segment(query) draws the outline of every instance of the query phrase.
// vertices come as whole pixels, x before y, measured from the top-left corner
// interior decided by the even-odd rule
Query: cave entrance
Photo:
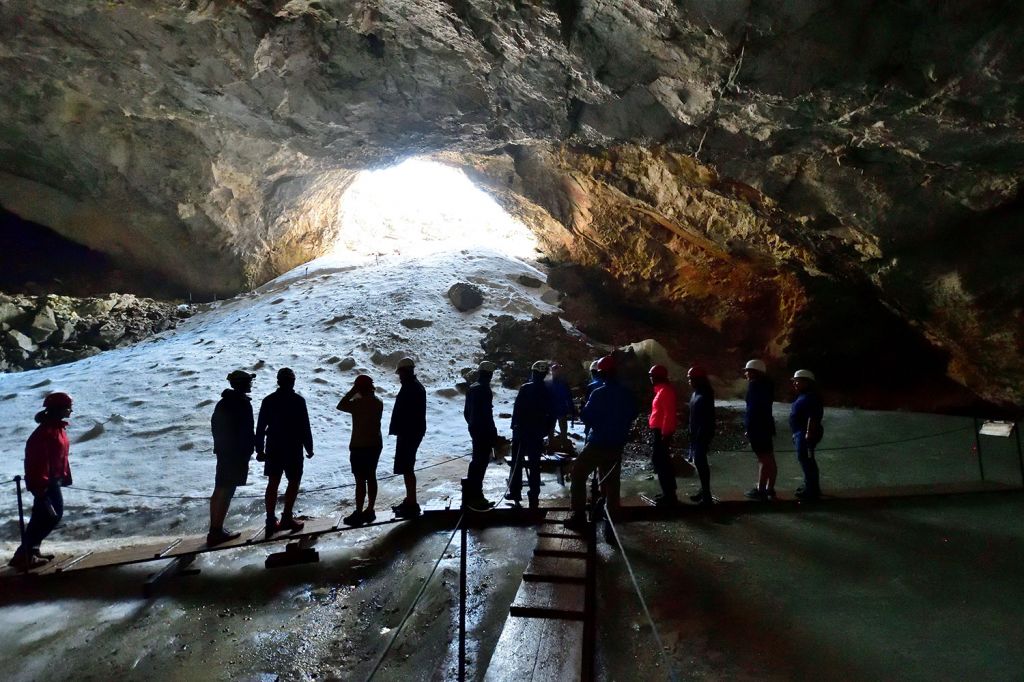
[[[361,172],[340,199],[339,235],[331,259],[362,260],[384,257],[417,258],[447,252],[477,249],[500,253],[514,258],[529,259],[538,257],[536,237],[528,227],[512,216],[489,195],[478,187],[459,169],[424,158],[413,158],[388,168]]]

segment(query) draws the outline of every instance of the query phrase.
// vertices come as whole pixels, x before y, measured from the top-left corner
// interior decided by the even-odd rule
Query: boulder
[[[117,299],[104,299],[94,298],[85,300],[78,306],[77,313],[83,317],[102,317],[110,313],[117,303]]]
[[[7,323],[13,321],[25,313],[19,306],[8,300],[0,300],[0,323]]]
[[[37,311],[27,330],[27,334],[38,344],[46,340],[58,330],[58,326],[56,322],[53,310],[48,306],[44,306]]]
[[[112,347],[124,336],[125,332],[124,326],[114,320],[110,320],[99,325],[93,328],[87,336],[88,343],[103,348],[108,348]]]
[[[16,330],[12,329],[6,333],[4,338],[7,346],[15,351],[19,351],[24,354],[35,352],[37,348],[36,344],[26,335]]]
[[[459,282],[453,285],[448,291],[448,296],[455,308],[461,312],[468,312],[482,305],[483,301],[483,295],[479,288],[471,284]]]
[[[544,283],[543,281],[535,277],[521,273],[517,278],[518,283],[529,288],[540,288]]]

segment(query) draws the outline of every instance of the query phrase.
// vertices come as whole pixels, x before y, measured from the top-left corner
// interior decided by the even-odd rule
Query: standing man
[[[291,368],[281,368],[277,375],[278,389],[263,400],[259,413],[256,430],[257,461],[266,461],[264,472],[268,479],[265,496],[266,512],[266,538],[281,530],[296,532],[301,530],[305,524],[294,519],[293,511],[303,471],[303,448],[308,459],[314,456],[310,424],[305,399],[294,391],[296,376]],[[284,507],[280,523],[276,516],[278,490],[282,475],[286,476],[288,481],[284,499]]]
[[[406,497],[401,503],[392,507],[395,514],[400,517],[411,517],[418,516],[421,510],[417,502],[416,491],[415,461],[418,448],[426,432],[426,399],[425,390],[414,374],[415,364],[411,358],[406,357],[399,361],[396,372],[401,383],[401,387],[395,401],[389,427],[389,435],[396,435],[396,447],[393,473],[403,475],[406,491]]]
[[[540,461],[544,446],[544,439],[552,430],[555,420],[552,410],[552,402],[544,380],[548,372],[548,363],[544,361],[537,361],[531,366],[530,380],[521,386],[515,401],[511,421],[513,436],[512,444],[513,464],[507,498],[518,504],[521,500],[522,482],[522,471],[524,463],[528,463],[529,507],[534,510],[539,506],[540,470]]]
[[[628,439],[632,425],[637,413],[635,400],[629,390],[617,380],[615,359],[609,355],[598,360],[597,371],[604,384],[593,391],[581,414],[584,424],[590,428],[588,440],[572,467],[571,498],[572,516],[563,523],[566,527],[581,531],[587,522],[585,512],[588,478],[596,468],[604,483],[604,493],[609,507],[617,507],[619,502],[620,464],[622,451]]]
[[[773,438],[776,432],[772,409],[774,398],[774,385],[766,373],[765,363],[756,359],[747,362],[743,373],[748,382],[744,420],[745,434],[758,460],[758,485],[744,494],[747,498],[757,500],[776,499],[775,486],[777,474],[777,464],[775,460]]]
[[[375,388],[371,377],[367,375],[358,375],[355,380],[353,386],[340,400],[337,409],[351,414],[353,420],[350,441],[350,464],[356,483],[355,511],[342,520],[346,525],[357,526],[376,520],[374,508],[378,489],[376,471],[382,448],[381,425],[383,409],[383,402],[375,396]]]
[[[677,407],[676,392],[669,379],[668,369],[664,366],[656,364],[650,368],[649,375],[654,391],[651,410],[648,422],[652,447],[652,465],[663,493],[655,498],[657,506],[672,506],[678,504],[675,475],[669,455],[669,446],[677,425]]]
[[[234,370],[226,377],[231,388],[223,391],[221,400],[217,403],[211,421],[211,425],[217,462],[215,487],[210,499],[210,525],[206,544],[213,546],[239,537],[240,533],[224,531],[223,524],[236,487],[247,483],[249,460],[255,449],[254,421],[251,400],[248,395],[251,391],[254,374],[241,370]]]
[[[484,509],[494,506],[484,497],[482,489],[486,468],[490,460],[493,447],[497,439],[497,433],[493,418],[493,396],[490,384],[496,366],[491,361],[482,361],[478,368],[476,381],[470,386],[466,396],[464,415],[471,438],[472,446],[472,457],[463,487],[463,505],[478,509]]]
[[[34,498],[29,522],[22,537],[22,542],[8,564],[15,569],[25,571],[40,567],[53,558],[53,554],[42,554],[40,550],[41,544],[62,518],[63,508],[62,486],[70,486],[72,482],[69,460],[69,440],[66,432],[67,420],[72,412],[73,402],[71,396],[60,391],[46,396],[42,410],[34,416],[38,425],[26,443],[24,464],[26,487]]]
[[[798,395],[792,404],[789,420],[793,441],[796,447],[798,461],[802,469],[804,477],[804,485],[796,490],[796,497],[802,500],[809,501],[819,500],[821,494],[819,469],[815,457],[815,448],[823,434],[823,403],[817,390],[815,375],[810,370],[800,369],[795,372],[792,379],[792,386]]]
[[[563,440],[567,438],[568,430],[568,421],[576,419],[576,408],[574,403],[571,389],[565,377],[565,369],[560,363],[552,363],[550,367],[550,375],[545,382],[552,404],[552,412],[557,424],[559,433],[558,437]],[[556,431],[553,425],[549,434],[548,445],[549,452],[556,451]]]
[[[690,451],[701,485],[700,491],[690,496],[690,500],[702,506],[709,506],[714,503],[710,488],[710,469],[708,459],[708,454],[710,443],[715,433],[715,398],[706,370],[702,367],[695,365],[688,370],[687,378],[692,389],[690,404],[689,425]]]

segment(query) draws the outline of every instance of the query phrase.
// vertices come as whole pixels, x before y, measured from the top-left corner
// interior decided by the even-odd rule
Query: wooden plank
[[[584,608],[585,590],[583,584],[523,581],[510,608],[510,614],[514,616],[546,618],[559,618],[573,620],[582,620],[584,616]]]
[[[582,583],[586,576],[586,560],[582,558],[574,558],[539,556],[534,556],[529,563],[523,575],[523,581],[576,582]]]
[[[534,551],[534,556],[541,556],[576,557],[585,558],[587,547],[582,538],[568,537],[539,537],[537,545]]]
[[[484,677],[485,682],[506,682],[511,679],[520,682],[579,682],[581,675],[583,624],[578,621],[509,617],[506,622],[493,653]]]

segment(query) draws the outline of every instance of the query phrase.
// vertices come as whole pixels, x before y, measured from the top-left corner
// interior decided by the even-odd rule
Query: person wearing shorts
[[[755,359],[747,362],[743,373],[748,382],[744,420],[745,434],[758,460],[758,485],[745,493],[746,498],[757,500],[770,500],[776,497],[775,486],[777,475],[777,465],[774,453],[773,438],[776,432],[772,409],[774,398],[774,386],[766,371],[766,366],[763,361]]]
[[[289,368],[283,368],[277,373],[278,389],[262,401],[256,427],[256,440],[257,460],[265,462],[264,472],[268,479],[265,496],[266,512],[266,537],[282,530],[292,532],[300,531],[305,525],[294,518],[293,512],[303,471],[303,449],[308,459],[314,456],[311,431],[306,403],[303,397],[294,391],[296,378],[294,371]],[[288,482],[285,493],[283,513],[280,522],[276,516],[276,507],[281,476],[286,476]]]
[[[396,372],[398,374],[401,386],[394,405],[389,426],[389,435],[396,435],[396,445],[393,474],[403,476],[406,492],[404,500],[392,508],[396,515],[402,517],[417,516],[420,512],[420,507],[417,502],[415,469],[416,455],[426,431],[426,400],[425,389],[415,376],[415,362],[407,357],[399,361]]]
[[[342,520],[346,525],[359,526],[374,521],[376,517],[374,509],[378,490],[376,471],[382,448],[381,423],[384,403],[376,396],[372,378],[367,375],[358,375],[351,389],[339,401],[337,409],[352,414],[352,430],[350,440],[350,465],[356,484],[355,498],[356,510]]]

